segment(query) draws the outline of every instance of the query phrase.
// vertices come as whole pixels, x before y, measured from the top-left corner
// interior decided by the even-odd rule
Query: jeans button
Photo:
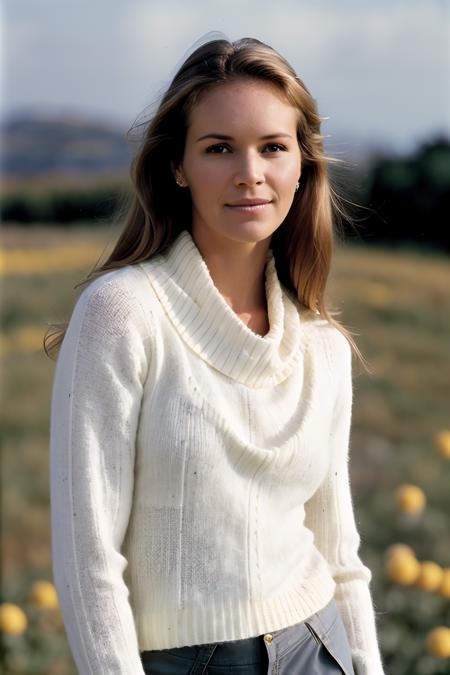
[[[264,635],[264,639],[267,643],[271,643],[273,639],[273,638],[272,634],[268,633]]]

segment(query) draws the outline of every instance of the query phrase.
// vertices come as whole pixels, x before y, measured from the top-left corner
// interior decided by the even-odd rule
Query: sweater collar
[[[265,269],[265,283],[270,331],[263,337],[250,329],[229,306],[214,283],[206,263],[189,232],[183,229],[170,246],[139,265],[145,271],[164,309],[180,335],[190,348],[213,367],[229,377],[251,387],[261,387],[279,383],[288,377],[302,356],[301,330],[303,325],[300,315],[300,305],[293,296],[279,281],[272,249],[268,250]]]

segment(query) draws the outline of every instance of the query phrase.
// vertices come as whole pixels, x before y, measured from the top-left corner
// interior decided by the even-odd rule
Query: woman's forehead
[[[214,122],[227,128],[232,127],[238,128],[244,120],[262,127],[267,125],[272,126],[273,122],[279,120],[280,130],[271,130],[266,133],[282,132],[284,127],[297,123],[297,110],[289,102],[282,92],[270,83],[252,80],[247,82],[238,81],[216,85],[204,93],[190,112],[189,119],[190,125],[194,130],[214,126]]]
[[[249,98],[253,97],[273,99],[274,98],[287,105],[289,105],[287,98],[280,86],[275,83],[265,79],[239,76],[230,80],[208,86],[202,93],[198,96],[196,106],[208,104],[220,100],[221,104],[225,100],[235,98]]]

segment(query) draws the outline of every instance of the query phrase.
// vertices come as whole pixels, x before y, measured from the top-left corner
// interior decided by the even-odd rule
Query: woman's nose
[[[238,159],[238,167],[235,173],[235,185],[248,184],[257,184],[265,181],[263,165],[263,159],[257,154],[250,153]]]

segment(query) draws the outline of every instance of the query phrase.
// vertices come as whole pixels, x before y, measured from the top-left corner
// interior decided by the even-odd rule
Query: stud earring
[[[175,179],[177,184],[178,185],[181,187],[184,187],[184,183],[179,179],[177,178]]]
[[[299,180],[296,185],[295,190],[296,192],[299,188]]]

